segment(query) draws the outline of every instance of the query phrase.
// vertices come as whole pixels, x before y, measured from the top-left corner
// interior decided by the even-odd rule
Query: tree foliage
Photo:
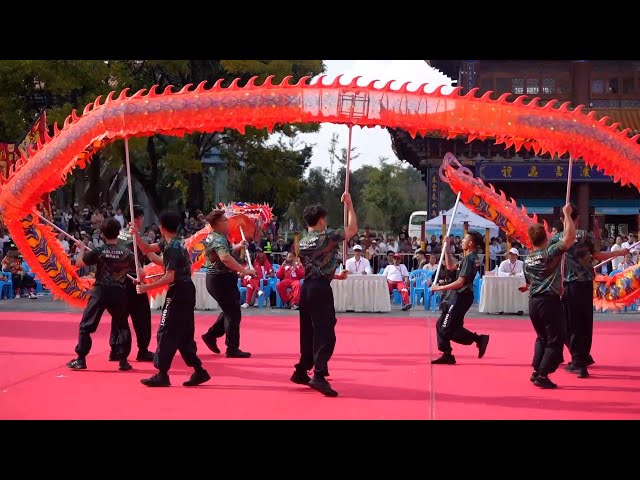
[[[292,75],[294,82],[305,76],[314,76],[325,70],[322,60],[46,60],[41,61],[0,61],[0,140],[17,142],[22,138],[40,110],[46,106],[49,120],[61,122],[74,108],[81,111],[87,103],[92,102],[100,95],[127,87],[134,91],[157,84],[161,90],[170,85],[180,88],[189,83],[197,84],[204,80],[210,88],[218,79],[223,79],[222,86],[228,86],[234,78],[240,78],[239,86],[255,75],[261,81],[274,74],[274,83]],[[269,136],[265,130],[248,129],[244,136],[235,131],[194,133],[180,139],[157,135],[144,141],[130,141],[130,156],[132,160],[132,173],[140,182],[156,210],[168,205],[165,190],[178,191],[184,195],[175,196],[174,206],[185,206],[189,208],[203,208],[205,201],[202,160],[213,148],[223,150],[231,165],[238,166],[241,160],[249,169],[259,173],[265,170],[264,163],[270,158],[288,158],[300,168],[285,168],[295,177],[280,179],[291,186],[291,192],[299,191],[302,174],[301,170],[311,153],[303,148],[292,149],[286,142],[275,147],[267,143]],[[94,156],[92,170],[88,176],[95,181],[99,175],[101,157],[117,166],[122,162],[123,142],[116,142],[102,154]],[[294,137],[299,132],[312,132],[317,130],[317,124],[301,125],[277,125],[274,131],[288,137]],[[292,194],[274,195],[277,201],[286,201]],[[252,146],[251,155],[247,155],[244,149],[248,145]],[[266,188],[259,187],[255,192],[263,192]]]

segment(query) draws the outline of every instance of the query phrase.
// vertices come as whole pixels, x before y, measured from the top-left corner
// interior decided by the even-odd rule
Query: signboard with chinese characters
[[[508,163],[478,162],[476,165],[476,176],[485,181],[532,182],[530,181],[553,182],[567,182],[568,162],[550,162]],[[593,168],[587,166],[582,162],[574,162],[572,176],[572,182],[613,182],[612,177],[607,176]]]
[[[440,211],[440,182],[437,169],[430,169],[428,179],[428,200],[427,205],[428,215],[428,219],[434,218],[438,216]]]

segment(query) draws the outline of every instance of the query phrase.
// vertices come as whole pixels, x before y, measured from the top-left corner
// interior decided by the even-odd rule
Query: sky
[[[451,85],[451,79],[437,70],[432,68],[423,60],[324,60],[326,68],[324,84],[329,84],[338,74],[343,74],[341,84],[347,84],[356,76],[363,76],[357,83],[363,86],[374,80],[380,80],[382,85],[391,80],[398,80],[392,84],[390,88],[399,88],[404,82],[412,81],[408,88],[414,90],[423,83],[430,83],[424,91],[430,92],[440,85]],[[391,139],[387,130],[379,127],[371,128],[353,127],[352,146],[357,148],[356,153],[360,153],[359,157],[352,160],[351,169],[355,170],[364,165],[377,165],[381,156],[394,160],[398,159],[391,148]],[[328,151],[332,134],[337,131],[339,138],[338,152],[342,148],[346,148],[348,140],[348,128],[344,125],[322,124],[319,133],[300,134],[297,139],[308,144],[314,144],[311,168],[317,167],[329,168],[329,155]],[[312,83],[318,81],[316,76]],[[450,89],[442,89],[446,93]]]

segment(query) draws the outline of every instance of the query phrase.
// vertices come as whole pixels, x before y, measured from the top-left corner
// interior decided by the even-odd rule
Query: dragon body
[[[607,116],[597,121],[594,111],[584,115],[581,107],[569,111],[569,101],[556,108],[557,100],[541,106],[536,98],[525,105],[523,96],[507,102],[508,93],[493,101],[489,92],[478,98],[476,88],[463,95],[458,88],[444,94],[441,86],[428,94],[422,85],[415,92],[407,89],[409,81],[395,91],[390,84],[378,87],[372,82],[364,86],[357,85],[358,77],[347,85],[340,84],[340,77],[325,85],[322,77],[312,85],[307,76],[293,85],[289,76],[277,85],[268,77],[262,85],[256,85],[254,77],[241,87],[238,78],[225,88],[218,82],[208,89],[205,81],[195,87],[188,85],[174,93],[171,86],[158,94],[156,85],[127,97],[127,88],[116,97],[114,92],[87,105],[79,117],[74,109],[60,130],[55,124],[53,136],[47,135],[19,159],[7,178],[0,178],[0,214],[5,220],[13,240],[38,278],[57,297],[77,305],[85,305],[90,286],[78,276],[77,270],[57,246],[54,233],[31,214],[42,195],[60,187],[74,168],[84,168],[92,155],[110,141],[129,137],[159,134],[178,136],[194,132],[213,132],[233,127],[243,133],[245,126],[272,129],[275,124],[324,122],[371,127],[375,126],[401,128],[412,134],[440,133],[446,137],[465,136],[469,139],[496,138],[496,142],[531,149],[538,153],[569,154],[599,168],[621,183],[640,187],[640,147],[637,136],[630,138],[627,130],[620,132],[617,124],[609,125]]]

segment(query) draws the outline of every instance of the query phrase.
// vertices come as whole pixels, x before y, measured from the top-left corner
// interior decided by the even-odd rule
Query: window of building
[[[493,77],[481,77],[479,87],[482,92],[484,92],[489,91],[494,89],[493,81]]]
[[[603,80],[598,79],[594,79],[591,83],[591,92],[594,94],[603,94],[604,92],[604,84]]]
[[[544,78],[543,81],[543,94],[547,95],[554,94],[555,92],[555,80],[552,78]]]
[[[607,93],[612,94],[616,94],[620,93],[619,86],[619,78],[615,77],[616,78],[610,78],[608,82],[608,88]]]
[[[505,77],[499,77],[495,79],[496,81],[495,91],[500,95],[506,93],[510,92],[510,79]]]
[[[634,77],[625,77],[623,78],[622,87],[622,93],[625,94],[630,94],[635,92],[634,83]]]
[[[539,94],[539,79],[535,78],[528,78],[526,82],[527,87],[526,89],[526,93],[529,94]]]
[[[524,80],[520,78],[520,79],[516,78],[512,79],[512,93],[517,94],[515,95],[520,95],[524,94]]]

